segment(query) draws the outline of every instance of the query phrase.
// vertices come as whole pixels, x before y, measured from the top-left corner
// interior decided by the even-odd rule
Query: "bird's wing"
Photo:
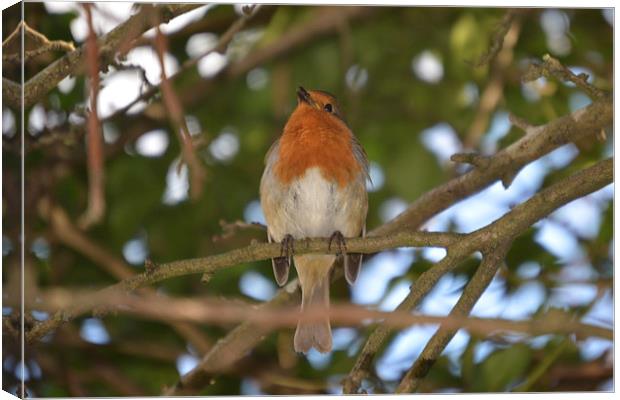
[[[279,143],[280,139],[278,138],[271,146],[267,152],[264,159],[264,163],[267,165],[269,164],[270,160],[272,157],[276,158],[278,154]],[[274,160],[271,161],[275,161],[275,158]]]
[[[357,138],[353,135],[351,135],[352,139],[352,148],[354,156],[357,161],[362,167],[363,172],[366,179],[372,182],[369,175],[369,163],[367,155],[365,151],[360,143]]]

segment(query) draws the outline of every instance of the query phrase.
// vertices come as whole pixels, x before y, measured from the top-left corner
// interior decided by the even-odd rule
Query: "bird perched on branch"
[[[364,236],[368,204],[366,186],[368,175],[368,161],[364,150],[343,119],[333,95],[318,90],[308,91],[300,86],[297,92],[298,104],[285,126],[282,135],[270,148],[265,159],[266,166],[261,181],[260,189],[261,203],[267,224],[269,241],[281,242],[281,257],[272,259],[274,273],[277,283],[281,286],[287,282],[292,257],[298,275],[302,291],[302,310],[310,307],[325,308],[329,307],[330,272],[337,255],[304,255],[294,256],[294,240],[309,237],[328,237],[330,247],[335,244],[344,260],[345,278],[352,285],[358,276],[362,258],[361,254],[347,254],[345,237]],[[332,349],[332,341],[329,315],[323,318],[304,321],[303,316],[298,322],[294,340],[295,351],[306,353],[313,347],[323,353]]]

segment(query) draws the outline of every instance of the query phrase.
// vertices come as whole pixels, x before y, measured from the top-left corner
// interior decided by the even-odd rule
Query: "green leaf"
[[[474,388],[475,391],[493,392],[505,391],[509,389],[511,384],[515,383],[523,376],[531,361],[531,349],[525,344],[519,343],[505,349],[494,352],[483,362],[479,369],[479,379],[475,381]]]

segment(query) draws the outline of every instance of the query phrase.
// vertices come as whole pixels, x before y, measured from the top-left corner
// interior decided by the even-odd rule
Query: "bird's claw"
[[[280,257],[283,257],[289,260],[289,264],[292,257],[294,253],[294,239],[292,235],[288,234],[283,237],[283,238],[281,242],[281,246]]]
[[[345,239],[343,235],[340,231],[336,231],[330,236],[328,244],[328,250],[331,251],[332,243],[333,242],[335,241],[338,247],[338,251],[337,255],[346,255],[347,251]]]

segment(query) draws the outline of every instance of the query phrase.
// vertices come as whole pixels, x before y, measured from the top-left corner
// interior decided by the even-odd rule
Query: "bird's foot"
[[[289,260],[289,265],[294,252],[294,239],[292,235],[290,234],[286,234],[283,238],[281,242],[281,246],[280,257],[283,257]]]
[[[338,248],[338,252],[337,255],[346,255],[347,251],[345,239],[343,235],[340,231],[336,231],[330,236],[328,244],[328,250],[331,251],[332,243],[333,242],[335,241]]]

